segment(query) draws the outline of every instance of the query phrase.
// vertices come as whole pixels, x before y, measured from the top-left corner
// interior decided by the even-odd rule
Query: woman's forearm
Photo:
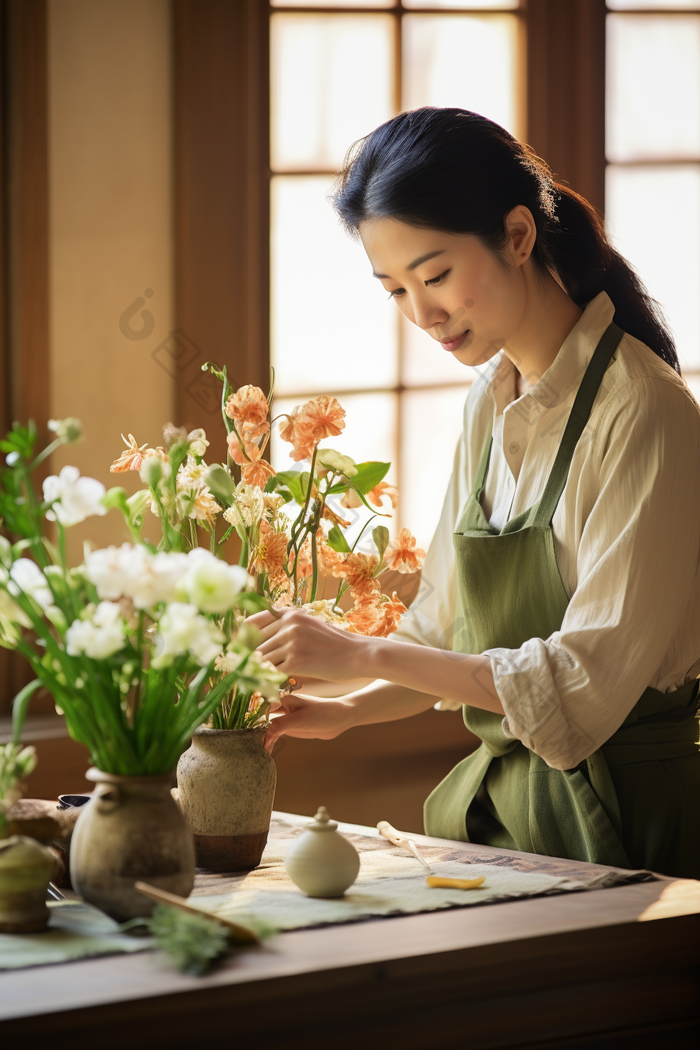
[[[383,680],[375,680],[363,688],[341,697],[340,701],[350,709],[351,725],[364,725],[397,720],[409,717],[430,709],[440,697],[434,696]]]
[[[404,689],[404,695],[408,694],[413,698],[411,714],[428,707],[437,699],[444,698],[503,715],[504,711],[496,692],[489,658],[485,656],[474,656],[386,639],[367,638],[363,667],[378,678]],[[429,702],[421,709],[418,698],[425,693]],[[362,696],[362,690],[350,696]]]

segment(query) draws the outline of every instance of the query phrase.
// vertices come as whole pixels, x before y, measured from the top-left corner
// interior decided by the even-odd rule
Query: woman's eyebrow
[[[413,270],[422,264],[444,253],[445,249],[441,249],[426,254],[415,260],[406,267],[407,272]],[[373,272],[373,277],[380,279],[391,279],[388,275],[379,273]]]

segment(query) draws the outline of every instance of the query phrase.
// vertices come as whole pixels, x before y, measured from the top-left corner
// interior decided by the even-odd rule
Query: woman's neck
[[[519,374],[516,380],[516,388],[518,396],[524,392],[524,388],[534,385],[552,364],[565,340],[580,318],[583,311],[567,294],[557,280],[549,273],[542,275],[530,259],[521,269],[526,286],[526,308],[520,325],[504,349]]]

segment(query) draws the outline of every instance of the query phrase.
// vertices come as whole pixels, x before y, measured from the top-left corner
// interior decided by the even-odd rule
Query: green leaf
[[[381,482],[392,464],[375,461],[357,464],[357,473],[352,477],[350,485],[341,483],[332,486],[328,494],[333,494],[345,492],[350,488],[354,489],[360,494],[365,495]]]
[[[276,484],[283,485],[291,492],[293,498],[298,504],[303,505],[305,498],[305,491],[304,477],[308,478],[308,471],[305,475],[298,471],[286,471],[276,474]]]
[[[268,599],[253,592],[242,592],[235,600],[235,605],[240,608],[246,613],[250,614],[269,609],[271,604]]]
[[[329,546],[335,551],[341,553],[349,553],[351,549],[346,540],[342,532],[338,526],[334,525],[328,533],[327,541]]]
[[[40,679],[35,679],[23,688],[16,696],[13,702],[12,718],[13,736],[12,743],[16,745],[20,744],[21,738],[30,700],[36,690],[43,684]]]
[[[380,561],[382,560],[385,551],[389,543],[389,531],[385,526],[379,525],[372,530],[372,537],[379,553]]]

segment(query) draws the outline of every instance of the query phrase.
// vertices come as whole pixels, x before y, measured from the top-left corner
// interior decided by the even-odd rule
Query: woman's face
[[[505,220],[509,236],[502,262],[476,235],[444,233],[436,230],[413,227],[395,219],[385,218],[366,220],[360,224],[359,233],[374,273],[408,319],[430,334],[444,349],[466,365],[479,365],[516,339],[523,323],[527,302],[527,283],[524,279],[522,264],[530,255],[527,209],[516,208]],[[520,210],[525,213],[524,222],[518,222]]]

